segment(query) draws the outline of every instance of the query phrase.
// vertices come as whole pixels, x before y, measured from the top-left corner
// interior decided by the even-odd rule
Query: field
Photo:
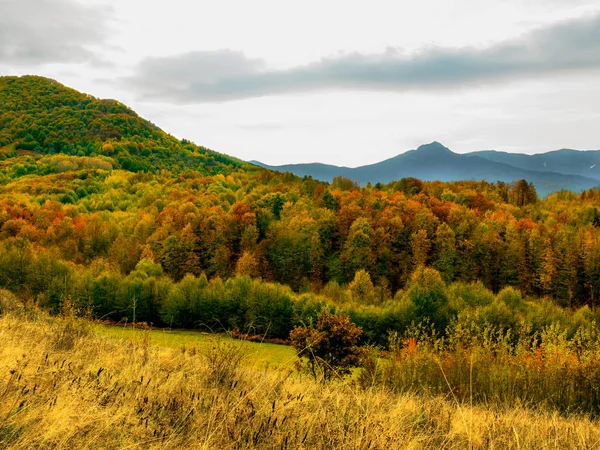
[[[235,340],[227,335],[216,335],[202,332],[177,330],[156,330],[146,331],[130,327],[95,325],[93,331],[98,334],[120,343],[130,340],[142,339],[147,332],[151,343],[156,346],[182,350],[189,349],[196,351],[205,351],[215,344],[216,339],[223,343],[231,344],[235,343],[246,356],[245,363],[259,369],[268,368],[278,370],[293,369],[297,358],[293,349],[287,346],[268,343],[258,343]]]
[[[560,448],[597,448],[600,443],[600,423],[587,417],[524,409],[459,404],[450,397],[397,394],[381,389],[360,388],[351,382],[322,385],[291,371],[290,348],[263,344],[255,344],[189,332],[139,331],[102,327],[77,319],[54,319],[43,315],[27,318],[4,314],[0,322],[0,448],[193,448],[210,449],[361,448],[455,449],[504,448],[537,449]]]

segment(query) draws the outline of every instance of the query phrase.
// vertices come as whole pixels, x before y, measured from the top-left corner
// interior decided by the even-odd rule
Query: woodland
[[[361,186],[341,176],[328,183],[268,170],[171,136],[115,100],[100,100],[39,76],[0,77],[0,288],[13,300],[0,302],[0,316],[9,311],[44,311],[52,316],[69,315],[103,322],[230,333],[285,343],[305,337],[297,329],[319,323],[323,311],[351,320],[354,344],[378,352],[351,364],[362,365],[361,385],[382,385],[395,392],[439,393],[473,399],[548,404],[560,410],[597,414],[600,396],[599,309],[600,286],[600,190],[560,191],[541,199],[527,180],[494,183],[470,181],[442,182],[404,178],[391,183]],[[379,367],[379,356],[392,355],[390,365]],[[440,374],[437,361],[446,369]]]
[[[68,297],[79,308],[101,317],[133,319],[132,302],[136,298],[136,320],[165,325],[168,307],[150,294],[159,290],[169,292],[183,283],[209,289],[223,289],[237,277],[250,276],[286,297],[308,297],[375,308],[402,303],[411,280],[421,267],[429,267],[444,286],[456,283],[496,294],[509,286],[526,296],[551,298],[558,307],[595,307],[600,288],[598,189],[580,193],[558,192],[539,200],[532,185],[523,180],[511,184],[476,182],[422,182],[412,179],[361,188],[341,177],[330,184],[265,170],[190,143],[174,139],[117,102],[95,99],[39,77],[3,77],[0,86],[0,149],[0,236],[2,248],[0,284],[54,310]]]

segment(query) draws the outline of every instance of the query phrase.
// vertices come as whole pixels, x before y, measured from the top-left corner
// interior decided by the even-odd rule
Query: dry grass
[[[491,407],[464,407],[442,398],[394,394],[379,390],[364,390],[348,385],[321,385],[295,375],[269,370],[259,371],[243,364],[244,352],[232,342],[216,342],[210,351],[153,346],[149,332],[120,343],[94,333],[84,322],[43,318],[33,321],[6,314],[0,317],[0,448],[66,448],[91,449],[124,448],[275,449],[297,448],[350,449],[468,449],[491,448],[500,449],[597,448],[600,440],[600,424],[587,418],[516,409],[495,409]]]

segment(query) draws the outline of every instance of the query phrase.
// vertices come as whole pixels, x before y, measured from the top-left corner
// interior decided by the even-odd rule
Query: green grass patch
[[[225,334],[214,334],[196,331],[180,330],[149,330],[150,343],[160,347],[202,350],[207,349],[218,339],[233,342],[240,346],[246,354],[250,365],[261,369],[267,367],[280,370],[285,369],[293,369],[297,358],[295,350],[289,346],[267,343],[260,343],[236,340]],[[129,327],[125,327],[101,325],[95,325],[95,331],[99,334],[112,339],[123,340],[140,338],[147,331]]]

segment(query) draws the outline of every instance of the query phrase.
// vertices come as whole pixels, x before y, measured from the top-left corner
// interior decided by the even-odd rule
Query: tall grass
[[[28,449],[33,448],[171,448],[232,449],[341,448],[364,449],[516,448],[527,449],[558,448],[594,448],[600,437],[600,423],[581,416],[564,417],[555,413],[497,406],[491,403],[485,406],[464,406],[451,397],[398,394],[379,388],[362,389],[353,384],[319,384],[290,373],[254,369],[241,360],[252,357],[234,344],[215,341],[214,347],[191,349],[160,347],[153,344],[149,333],[137,333],[134,337],[120,341],[97,335],[87,324],[76,319],[51,319],[41,315],[35,320],[5,312],[0,321],[0,448]],[[56,345],[70,335],[69,345]]]
[[[556,324],[544,328],[541,332],[530,336],[526,333],[516,336],[507,331],[486,327],[481,334],[468,335],[462,334],[465,330],[455,330],[441,339],[433,329],[422,326],[411,327],[403,337],[395,333],[390,334],[390,357],[383,361],[369,361],[359,381],[364,385],[379,385],[396,392],[412,392],[416,394],[441,395],[469,404],[474,402],[490,405],[540,407],[567,413],[583,413],[600,416],[600,350],[599,333],[595,326],[587,329],[581,328],[570,338],[567,331]]]

